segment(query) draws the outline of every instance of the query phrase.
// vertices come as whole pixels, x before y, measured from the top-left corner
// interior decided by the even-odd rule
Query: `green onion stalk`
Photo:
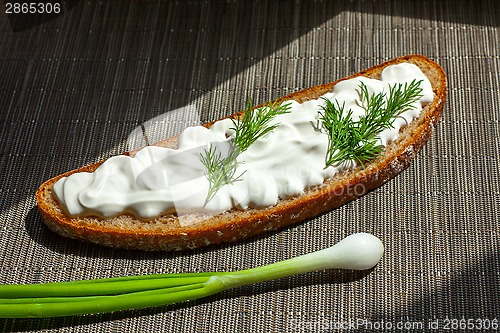
[[[104,313],[166,305],[206,297],[228,289],[309,272],[335,268],[339,269],[366,270],[376,265],[382,256],[384,249],[380,240],[371,234],[357,233],[347,237],[332,247],[283,261],[264,266],[232,272],[216,272],[159,274],[86,280],[65,282],[57,282],[38,284],[0,285],[0,318],[42,318]]]

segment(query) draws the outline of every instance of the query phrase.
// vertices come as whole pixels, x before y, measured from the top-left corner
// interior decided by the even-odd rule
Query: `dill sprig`
[[[414,80],[409,83],[401,84],[395,84],[389,87],[388,95],[383,92],[375,94],[370,94],[366,85],[361,81],[358,92],[361,106],[365,111],[365,115],[361,116],[358,121],[352,121],[352,110],[345,111],[345,103],[341,105],[338,101],[333,102],[325,98],[325,104],[322,108],[323,112],[320,117],[324,128],[329,136],[329,145],[325,161],[326,167],[345,161],[352,160],[362,165],[376,157],[382,153],[384,146],[377,143],[377,137],[384,129],[393,128],[393,119],[398,117],[404,112],[413,108],[414,103],[422,97],[421,81]]]
[[[247,108],[240,120],[231,119],[233,123],[234,127],[232,128],[235,132],[234,141],[235,146],[242,152],[248,149],[256,140],[275,129],[279,124],[268,125],[275,116],[289,112],[290,104],[291,103],[281,104],[275,101],[265,106],[255,109],[252,113],[252,105],[250,100],[247,104]]]
[[[242,174],[235,176],[238,163],[236,157],[239,155],[231,144],[230,150],[227,156],[223,157],[221,152],[214,146],[210,145],[209,149],[205,149],[200,158],[202,163],[206,168],[206,176],[210,184],[209,190],[205,200],[205,204],[209,202],[221,187],[226,184],[231,184],[241,179]]]
[[[233,137],[229,143],[230,147],[226,157],[212,144],[201,155],[201,161],[207,170],[205,174],[210,184],[207,196],[205,200],[205,206],[224,185],[232,184],[237,181],[241,180],[242,174],[236,176],[236,170],[240,162],[237,161],[237,157],[246,150],[257,140],[275,129],[280,123],[269,124],[277,115],[289,113],[290,103],[285,104],[275,101],[265,106],[253,110],[251,101],[248,101],[246,110],[244,111],[243,116],[238,119],[231,119],[234,127],[230,128],[234,131]]]

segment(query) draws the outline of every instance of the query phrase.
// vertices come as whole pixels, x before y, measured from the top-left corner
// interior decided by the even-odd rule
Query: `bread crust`
[[[93,172],[102,162],[92,164],[60,175],[48,180],[40,186],[36,194],[39,211],[44,222],[49,228],[63,236],[111,247],[155,251],[165,251],[191,249],[219,243],[236,241],[272,230],[276,230],[308,219],[332,210],[380,186],[407,167],[428,139],[434,127],[441,117],[447,91],[447,83],[444,71],[438,64],[421,55],[407,55],[386,62],[333,82],[302,90],[280,98],[280,100],[294,99],[300,102],[316,98],[331,90],[338,82],[361,75],[378,79],[382,70],[387,66],[403,62],[415,63],[430,80],[435,96],[434,100],[423,108],[420,117],[401,129],[399,137],[395,142],[388,145],[384,155],[367,164],[365,169],[359,168],[338,174],[327,180],[321,185],[306,190],[304,194],[279,201],[275,206],[261,209],[232,210],[186,226],[181,226],[176,216],[167,214],[149,221],[141,221],[129,214],[123,214],[113,218],[83,217],[71,218],[66,215],[61,206],[52,193],[52,187],[59,179],[77,172]],[[161,146],[175,147],[177,138],[170,138],[155,144]],[[134,151],[125,154],[133,155]],[[205,125],[210,126],[213,122]]]

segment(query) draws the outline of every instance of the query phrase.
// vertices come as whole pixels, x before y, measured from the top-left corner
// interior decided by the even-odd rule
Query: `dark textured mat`
[[[463,318],[479,327],[500,319],[499,180],[500,31],[499,22],[500,2],[492,1],[192,1],[165,2],[151,1],[65,1],[62,14],[48,18],[0,16],[0,283],[33,283],[125,275],[182,271],[235,270],[269,263],[329,246],[349,234],[361,231],[372,232],[383,240],[387,252],[378,266],[366,275],[349,272],[320,272],[229,291],[209,298],[175,306],[103,315],[41,320],[0,320],[0,331],[127,332],[324,332],[340,329],[361,331],[405,325],[413,331],[452,328]],[[379,189],[332,212],[279,232],[230,245],[179,253],[149,253],[115,250],[68,240],[54,234],[44,227],[35,208],[34,193],[43,181],[59,173],[121,152],[135,145],[128,136],[141,124],[176,109],[189,108],[198,112],[203,123],[242,109],[248,96],[257,104],[309,86],[330,81],[394,57],[419,52],[439,62],[448,74],[449,98],[441,123],[413,165]],[[153,122],[150,137],[163,135],[161,127]],[[176,131],[175,122],[166,130]]]

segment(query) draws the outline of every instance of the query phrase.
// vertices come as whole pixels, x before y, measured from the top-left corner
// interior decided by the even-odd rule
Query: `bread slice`
[[[371,78],[378,78],[385,67],[402,62],[409,62],[418,66],[430,81],[435,95],[433,101],[424,107],[419,117],[401,129],[398,139],[387,146],[384,155],[361,167],[340,173],[324,181],[322,185],[306,190],[304,194],[281,200],[274,206],[260,209],[232,210],[205,219],[192,215],[193,223],[188,225],[181,225],[177,216],[169,213],[148,221],[142,221],[129,214],[124,214],[107,219],[95,217],[68,217],[52,192],[53,186],[58,179],[76,172],[93,172],[102,162],[86,166],[55,177],[43,183],[35,194],[42,219],[49,228],[63,236],[107,246],[119,248],[168,251],[173,250],[191,249],[224,242],[231,242],[303,221],[336,208],[380,186],[407,167],[428,139],[436,123],[440,119],[447,92],[446,76],[442,68],[436,63],[421,55],[409,55],[391,60],[334,82],[313,87],[285,96],[282,100],[292,99],[301,102],[317,98],[331,90],[334,85],[340,81],[362,75]],[[176,147],[176,137],[157,142],[157,146]],[[133,155],[134,151],[125,154]]]

